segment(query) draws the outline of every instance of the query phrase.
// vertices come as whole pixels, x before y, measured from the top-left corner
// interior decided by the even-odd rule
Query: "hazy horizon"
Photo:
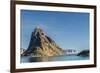
[[[55,41],[57,45],[64,49],[89,49],[89,13],[85,13],[73,12],[65,12],[49,11],[44,11],[28,10],[21,10],[21,48],[23,48],[27,49],[30,41],[32,30],[33,32],[36,26],[40,26],[49,37]]]

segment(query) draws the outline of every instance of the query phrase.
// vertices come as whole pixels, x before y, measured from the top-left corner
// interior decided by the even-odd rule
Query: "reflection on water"
[[[32,57],[28,60],[31,62],[41,62],[48,61],[48,57]]]
[[[80,60],[88,60],[89,59],[88,55],[87,57],[78,56],[74,55],[68,55],[66,56],[65,54],[64,56],[60,56],[48,57],[37,57],[25,56],[21,56],[21,63],[32,62],[41,62],[54,61],[67,61]]]

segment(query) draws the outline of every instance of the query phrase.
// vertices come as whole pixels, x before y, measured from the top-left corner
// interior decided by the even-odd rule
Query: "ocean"
[[[25,56],[21,56],[21,63],[25,63],[36,62],[41,62],[54,61],[68,61],[81,60],[89,60],[89,56],[85,56],[84,58],[84,56],[70,55],[62,55],[64,56],[60,56],[48,57],[37,57]]]

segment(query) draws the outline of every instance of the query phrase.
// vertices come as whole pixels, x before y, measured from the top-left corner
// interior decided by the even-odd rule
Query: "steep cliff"
[[[40,27],[36,27],[33,32],[32,32],[30,41],[29,45],[27,49],[24,53],[23,55],[29,55],[37,57],[41,57],[42,55],[42,57],[47,56],[56,56],[63,55],[63,49],[58,46],[55,42],[55,41],[50,38],[50,37],[46,35]]]

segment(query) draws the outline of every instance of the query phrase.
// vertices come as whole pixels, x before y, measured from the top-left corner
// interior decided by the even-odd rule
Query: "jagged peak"
[[[46,35],[40,26],[36,26],[34,30],[34,32],[32,32],[32,33],[29,45],[27,49],[24,54],[26,55],[30,54],[28,55],[34,54],[40,56],[40,55],[43,56],[51,56],[62,55],[63,52],[61,48],[57,45],[53,39],[52,39],[47,35]]]
[[[38,25],[37,27],[36,25],[36,29],[40,29],[42,28]]]
[[[43,32],[42,28],[40,26],[36,26],[34,32],[38,31],[42,31]]]
[[[40,26],[36,26],[33,32],[36,36],[38,32],[40,35],[45,35],[45,34],[41,27]]]

